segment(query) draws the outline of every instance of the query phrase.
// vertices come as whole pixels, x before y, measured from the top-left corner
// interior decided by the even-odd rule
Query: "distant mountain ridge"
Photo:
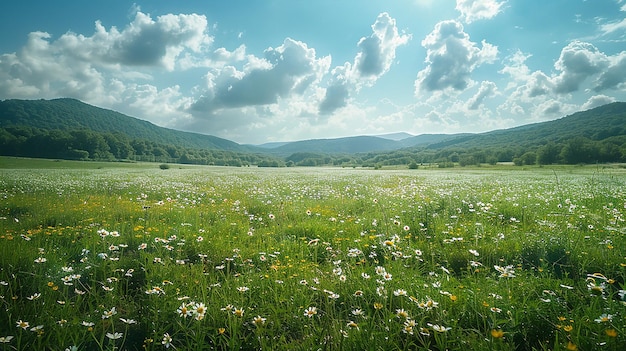
[[[217,150],[273,155],[272,157],[286,157],[292,154],[305,152],[334,155],[374,153],[390,153],[397,151],[412,153],[422,150],[440,150],[449,149],[466,150],[474,148],[496,148],[505,147],[535,148],[550,142],[561,143],[577,137],[581,137],[596,140],[626,136],[626,102],[616,102],[585,111],[578,112],[555,120],[482,133],[434,134],[413,135],[401,132],[374,136],[357,136],[328,139],[315,139],[290,142],[279,142],[269,143],[258,146],[244,145],[214,136],[180,131],[157,126],[149,122],[135,118],[110,110],[99,108],[74,99],[63,98],[50,100],[8,100],[0,101],[0,128],[26,126],[49,130],[73,130],[86,129],[102,133],[121,133],[130,137],[190,148]],[[615,143],[621,145],[621,141]]]

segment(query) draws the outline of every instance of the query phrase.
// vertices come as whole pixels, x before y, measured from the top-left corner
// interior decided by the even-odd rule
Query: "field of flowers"
[[[153,165],[82,164],[63,161],[48,167],[0,169],[0,348],[6,350],[418,350],[625,350],[626,341],[626,221],[626,169],[614,167],[430,169],[408,170],[377,170],[301,168],[279,169],[192,167],[161,169]]]

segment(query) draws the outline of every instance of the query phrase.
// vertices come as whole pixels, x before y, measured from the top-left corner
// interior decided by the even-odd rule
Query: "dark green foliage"
[[[626,103],[614,103],[571,115],[557,120],[479,134],[443,134],[421,135],[396,141],[372,136],[311,140],[288,143],[274,148],[258,148],[239,144],[212,136],[184,132],[158,127],[150,123],[112,111],[98,108],[73,99],[31,100],[7,100],[0,102],[0,155],[87,160],[125,160],[193,164],[238,166],[257,165],[266,167],[303,166],[381,167],[403,165],[417,165],[438,167],[471,166],[501,162],[512,162],[517,165],[546,165],[558,163],[572,164],[618,162],[626,162]]]

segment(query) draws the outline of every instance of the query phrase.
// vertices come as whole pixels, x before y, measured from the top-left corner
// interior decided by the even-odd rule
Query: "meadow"
[[[625,350],[626,341],[626,237],[626,169],[614,166],[510,167],[398,170],[323,168],[241,168],[173,165],[164,171],[154,164],[134,164],[2,159],[0,172],[0,350],[538,350]]]

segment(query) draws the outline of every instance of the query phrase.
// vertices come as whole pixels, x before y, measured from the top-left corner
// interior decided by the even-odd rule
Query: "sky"
[[[0,99],[32,99],[75,98],[99,107],[115,110],[168,128],[207,134],[246,144],[406,132],[412,134],[482,132],[550,120],[615,101],[626,101],[626,0],[353,0],[177,1],[155,0],[142,2],[65,0],[61,1],[10,0],[0,3]]]

